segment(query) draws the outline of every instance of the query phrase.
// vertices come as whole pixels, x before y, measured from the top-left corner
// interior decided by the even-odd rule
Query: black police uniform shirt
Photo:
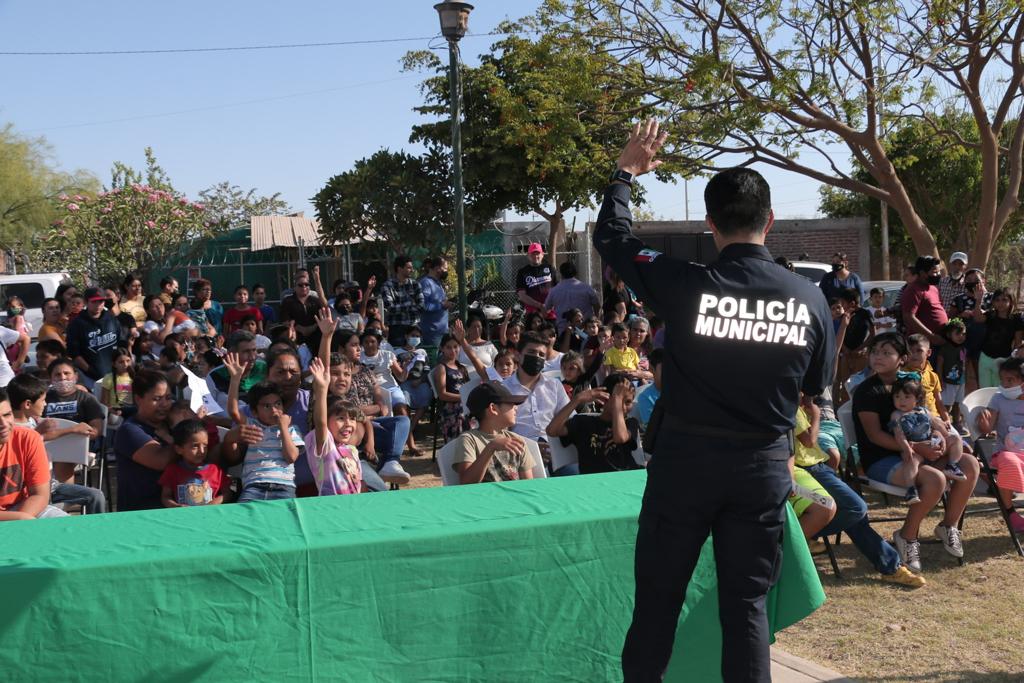
[[[614,182],[606,190],[593,239],[596,248],[605,261],[665,323],[662,404],[677,430],[698,435],[781,435],[793,428],[801,391],[816,397],[831,383],[836,350],[831,314],[823,294],[814,283],[777,265],[765,247],[753,244],[731,244],[721,251],[719,260],[707,266],[672,258],[647,247],[629,231],[632,223],[629,210],[630,186]]]

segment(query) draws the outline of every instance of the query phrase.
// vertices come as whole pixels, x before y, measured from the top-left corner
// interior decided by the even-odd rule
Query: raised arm
[[[318,353],[318,358],[325,368],[329,369],[330,365],[331,343],[336,327],[336,322],[330,308],[325,306],[320,309],[316,315],[316,322],[321,334],[321,338]]]
[[[367,282],[367,286],[360,304],[360,315],[362,319],[366,318],[367,305],[371,297],[377,281],[375,276],[371,275]]]
[[[589,389],[574,394],[573,398],[556,413],[545,431],[549,437],[562,437],[568,434],[567,422],[577,408],[581,405],[596,401],[602,402],[609,400],[609,394],[603,389]]]
[[[482,382],[486,382],[490,380],[485,367],[482,362],[473,351],[472,347],[466,339],[464,323],[457,318],[451,328],[451,334],[459,344],[470,361]],[[437,367],[443,367],[440,362]]]
[[[314,426],[316,442],[316,456],[319,458],[327,438],[328,429],[327,414],[327,399],[330,376],[326,366],[318,356],[310,364],[310,370],[313,386],[314,418]],[[286,434],[282,433],[282,439]]]
[[[241,379],[247,367],[247,364],[243,364],[236,353],[230,352],[225,356],[223,364],[230,376],[230,380],[227,409],[228,414],[235,424],[242,425],[246,423],[241,413],[239,405],[239,396]]]
[[[314,265],[312,272],[315,291],[319,298],[322,307],[328,307],[328,299],[324,290],[320,276],[320,265]]]
[[[613,389],[611,397],[611,406],[610,408],[612,420],[612,439],[615,444],[626,444],[632,439],[625,420],[624,400],[627,383],[623,382],[616,385]]]

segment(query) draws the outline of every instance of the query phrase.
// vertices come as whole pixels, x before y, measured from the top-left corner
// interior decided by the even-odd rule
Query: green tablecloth
[[[632,606],[634,538],[645,473],[638,472],[316,499],[154,511],[0,524],[0,668],[23,680],[144,680],[519,681],[620,681],[619,657]],[[720,641],[712,554],[706,548],[688,595],[668,680],[717,680]],[[800,620],[823,602],[824,595],[794,518],[790,516],[781,582],[771,594],[769,606],[774,631]]]

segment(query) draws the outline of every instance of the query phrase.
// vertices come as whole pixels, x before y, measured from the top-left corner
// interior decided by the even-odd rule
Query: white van
[[[0,307],[4,304],[10,296],[16,296],[21,299],[25,307],[25,319],[31,326],[33,340],[37,336],[39,328],[42,324],[42,304],[44,299],[55,296],[57,289],[62,283],[70,282],[70,276],[65,273],[29,273],[16,275],[0,275]],[[1,316],[6,320],[6,310]]]

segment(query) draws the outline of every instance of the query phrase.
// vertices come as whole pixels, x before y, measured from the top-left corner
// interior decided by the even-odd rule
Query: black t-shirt
[[[964,384],[964,372],[965,350],[964,345],[955,345],[947,341],[947,342],[938,347],[938,353],[942,360],[942,381],[943,385],[959,385]]]
[[[617,444],[613,442],[612,424],[594,415],[575,415],[566,424],[568,435],[560,438],[565,446],[575,445],[578,452],[580,473],[585,474],[640,469],[632,454],[638,445],[639,423],[635,418],[626,418],[626,425],[631,438],[626,444]]]
[[[517,273],[515,287],[517,291],[525,290],[527,296],[541,303],[545,302],[549,292],[557,280],[553,269],[544,262],[537,266],[527,265],[519,269]]]
[[[858,308],[852,315],[846,331],[843,344],[846,349],[854,350],[863,345],[867,338],[873,325],[873,320],[871,314],[866,310],[862,308]]]
[[[1024,322],[1019,315],[1012,315],[1007,318],[1000,318],[993,312],[989,312],[986,317],[985,328],[985,335],[981,347],[981,351],[991,358],[1008,358],[1012,350],[1012,344],[1016,332],[1024,329]]]
[[[102,420],[103,416],[101,405],[95,397],[90,394],[77,389],[70,397],[59,397],[54,390],[50,389],[46,395],[46,406],[44,410],[44,417],[65,419],[80,423],[95,420]]]
[[[892,434],[888,424],[895,408],[890,391],[876,374],[858,385],[853,398],[853,411],[858,450],[862,467],[866,470],[876,462],[886,457],[897,454],[873,443],[869,440],[861,422],[859,415],[863,412],[870,412],[877,413],[880,425],[887,433]]]
[[[157,441],[162,445],[166,445],[156,433],[155,428],[132,417],[125,420],[115,433],[114,440],[114,449],[118,466],[118,511],[154,509],[163,507],[160,500],[161,488],[159,481],[162,471],[149,468],[133,460],[134,453],[151,441]]]

